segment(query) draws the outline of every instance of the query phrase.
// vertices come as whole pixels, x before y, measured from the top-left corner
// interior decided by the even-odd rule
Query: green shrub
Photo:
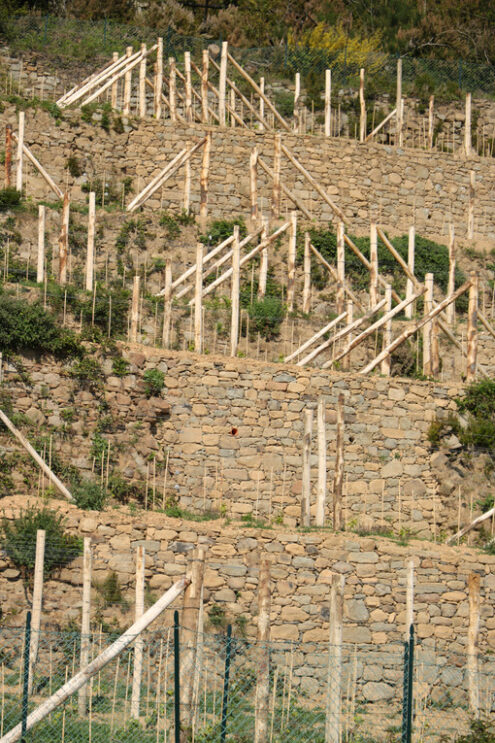
[[[67,160],[66,166],[70,174],[73,178],[77,178],[81,176],[83,171],[80,163],[78,158],[74,155],[70,155]]]
[[[173,216],[168,214],[167,212],[163,212],[159,221],[159,225],[166,228],[165,234],[166,238],[172,240],[176,238],[180,235],[180,227],[177,220]]]
[[[491,720],[485,719],[475,719],[470,721],[470,731],[466,734],[461,736],[457,736],[452,739],[453,743],[495,743],[495,731],[494,724]],[[446,736],[442,736],[441,741],[443,743],[447,743],[448,739]]]
[[[82,356],[84,351],[76,336],[71,330],[59,327],[53,314],[45,309],[40,303],[29,304],[25,301],[16,299],[6,295],[0,295],[0,347],[5,352],[17,353],[27,349],[39,353],[50,353],[58,357],[63,358]]]
[[[96,359],[85,357],[73,364],[69,372],[70,377],[76,380],[80,387],[94,391],[95,391],[101,388],[104,376],[102,367]]]
[[[101,582],[95,582],[95,588],[103,600],[106,607],[107,606],[113,604],[124,604],[123,595],[118,576],[116,572],[112,572]]]
[[[60,568],[68,564],[82,552],[81,543],[78,538],[64,531],[65,522],[62,516],[47,507],[40,509],[34,506],[26,509],[15,520],[10,520],[4,517],[0,525],[0,537],[3,548],[13,563],[20,571],[23,578],[26,582],[31,583],[34,571],[36,544],[36,535],[38,530],[46,530],[46,540],[44,566],[45,576],[51,575],[55,569]]]
[[[122,377],[126,376],[129,372],[129,363],[122,357],[120,356],[113,359],[112,364],[112,371],[114,375],[118,377]]]
[[[15,208],[15,207],[19,206],[22,194],[13,187],[9,186],[3,189],[0,189],[0,212]]]
[[[158,369],[150,369],[144,372],[143,378],[145,393],[148,398],[152,396],[159,396],[164,386],[164,373]]]
[[[99,511],[103,510],[107,499],[107,494],[105,489],[100,483],[89,480],[84,480],[72,489],[72,494],[78,507],[85,510],[94,510]]]
[[[277,336],[279,332],[281,324],[285,316],[286,308],[279,297],[267,296],[265,298],[255,301],[248,307],[248,311],[251,322],[251,328],[253,332],[258,332],[268,340]]]
[[[233,234],[234,225],[239,225],[239,232],[241,239],[247,235],[247,229],[243,217],[238,217],[231,220],[219,220],[212,222],[206,234],[199,237],[199,239],[203,244],[215,246],[223,241]]]

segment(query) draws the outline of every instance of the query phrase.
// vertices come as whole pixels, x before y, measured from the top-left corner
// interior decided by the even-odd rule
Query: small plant
[[[241,239],[247,235],[247,229],[243,217],[238,217],[232,220],[218,220],[213,222],[210,226],[206,234],[199,237],[199,240],[206,245],[216,245],[218,244],[233,234],[234,225],[239,225],[239,232]]]
[[[120,356],[113,359],[112,366],[112,371],[114,375],[118,377],[122,377],[126,376],[129,372],[129,363],[122,357]]]
[[[104,603],[105,608],[113,604],[126,604],[123,598],[122,590],[117,573],[112,570],[102,582],[95,582],[95,587],[97,591]]]
[[[91,391],[95,391],[101,388],[103,377],[103,370],[99,362],[95,359],[85,357],[74,364],[70,370],[69,375],[76,380],[81,388],[89,389]]]
[[[74,155],[70,155],[67,160],[66,166],[70,174],[74,179],[78,178],[82,175],[83,171],[79,159]]]
[[[177,220],[166,212],[161,215],[159,222],[160,226],[165,227],[166,229],[165,235],[168,239],[172,240],[180,235],[180,228]]]
[[[213,604],[210,609],[208,613],[209,623],[212,627],[219,628],[225,627],[227,621],[226,617],[226,613],[222,606],[217,604]]]
[[[144,387],[145,393],[148,398],[152,396],[159,396],[164,386],[164,373],[158,369],[150,369],[145,371],[143,377]]]
[[[100,483],[88,480],[84,480],[72,489],[72,494],[78,507],[84,510],[94,510],[99,511],[103,510],[107,499],[107,494],[105,489]]]
[[[63,517],[56,512],[46,507],[39,509],[35,507],[29,507],[12,521],[4,517],[0,525],[0,537],[2,545],[12,562],[20,571],[23,579],[27,584],[31,584],[34,572],[36,544],[36,535],[38,530],[44,530],[46,534],[46,545],[44,563],[44,571],[47,576],[51,575],[56,568],[60,568],[68,564],[80,554],[82,550],[80,540],[76,537],[66,533],[64,529],[65,523]]]
[[[453,738],[454,743],[495,743],[495,730],[493,722],[487,719],[474,719],[470,721],[470,731],[465,735]],[[441,743],[447,743],[447,739],[445,735],[441,739]]]
[[[19,206],[21,199],[22,194],[13,187],[8,185],[5,189],[0,189],[0,212],[15,208]]]
[[[251,322],[251,328],[253,332],[258,332],[264,337],[269,340],[277,336],[279,332],[281,324],[285,316],[286,307],[278,297],[267,296],[262,299],[256,300],[249,306],[248,311]]]

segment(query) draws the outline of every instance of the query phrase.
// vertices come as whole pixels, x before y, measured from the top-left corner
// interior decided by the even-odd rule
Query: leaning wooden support
[[[17,140],[16,167],[16,190],[22,193],[23,185],[23,163],[24,141],[25,119],[25,115],[24,111],[19,111],[19,125],[17,138],[13,135]]]
[[[495,516],[495,506],[483,514],[476,518],[471,522],[467,525],[458,530],[455,534],[447,538],[446,544],[458,543],[461,538],[478,526]]]
[[[306,216],[308,220],[313,221],[313,216],[304,205],[300,199],[280,180],[280,189],[283,194]],[[262,157],[258,155],[258,159],[257,161],[260,166],[267,174],[275,184],[276,176],[274,171],[270,168]]]
[[[415,227],[411,226],[409,229],[408,240],[408,267],[411,274],[414,275],[415,267]],[[407,277],[406,284],[406,299],[412,296],[414,289],[414,284],[410,277]],[[405,313],[406,319],[412,319],[414,304],[409,304]]]
[[[272,127],[269,127],[264,119],[262,114],[257,111],[257,110],[243,94],[233,81],[227,75],[226,81],[229,86],[235,93],[245,107],[260,123],[262,125],[261,130],[272,131]],[[213,58],[210,58],[210,62],[215,69],[220,73],[220,67]],[[209,84],[209,89],[214,91],[218,98],[219,93]],[[241,119],[242,126],[245,123]]]
[[[340,219],[345,223],[347,223],[347,219],[342,211],[326,193],[319,183],[315,179],[304,167],[294,155],[290,151],[283,143],[281,146],[281,150],[296,168],[305,178],[329,206],[339,219]]]
[[[81,106],[88,105],[104,93],[115,84],[115,82],[124,76],[123,114],[128,109],[130,113],[130,94],[131,90],[130,86],[132,82],[132,70],[141,62],[142,52],[140,51],[125,58],[125,65],[108,79],[96,90],[89,95],[81,104]],[[155,45],[146,51],[148,55],[157,48]]]
[[[226,112],[229,113],[234,123],[236,122],[241,126],[247,129],[249,128],[235,110],[235,93],[231,88],[231,96],[234,96],[234,105],[229,105],[226,98],[225,106]],[[218,100],[220,95],[218,90],[211,82],[207,82],[207,90],[211,90]],[[218,123],[219,119],[218,114],[213,109],[208,106],[208,112],[211,118]],[[202,72],[191,59],[191,68],[202,78]],[[202,104],[202,98],[193,87],[192,91],[195,98]],[[198,115],[197,118],[201,118]]]
[[[295,274],[296,252],[297,224],[297,212],[293,211],[290,216],[290,224],[288,250],[287,273],[287,307],[289,312],[292,312],[294,308],[295,290]]]
[[[94,250],[95,228],[95,192],[90,192],[89,197],[88,226],[87,247],[86,270],[86,283],[85,285],[86,291],[93,292],[94,264]]]
[[[22,152],[26,157],[38,171],[47,184],[59,199],[63,199],[63,191],[59,188],[28,147],[23,143]],[[12,139],[19,143],[19,137],[14,133],[12,133]]]
[[[44,530],[37,530],[36,539],[34,575],[32,603],[31,640],[29,659],[28,686],[28,693],[31,694],[33,681],[34,669],[37,659],[40,638],[41,616],[43,587],[44,569],[45,542],[46,534]]]
[[[280,114],[276,108],[266,96],[260,88],[250,76],[237,62],[229,52],[228,54],[228,59],[236,69],[249,83],[271,111],[277,120],[286,131],[290,131],[290,126]]]
[[[201,230],[206,231],[208,208],[208,186],[211,146],[211,133],[208,133],[205,139],[205,147],[203,153],[202,163],[200,175],[200,204],[199,219]]]
[[[36,280],[38,284],[43,283],[44,279],[45,255],[45,205],[39,205],[38,210],[38,243],[37,266],[37,278]]]
[[[327,674],[327,697],[325,720],[325,743],[341,743],[342,738],[341,734],[342,680],[342,648],[344,591],[345,579],[343,575],[333,573],[332,578],[330,600],[328,661]]]
[[[424,376],[432,376],[432,322],[427,322],[423,328],[423,357],[422,372]],[[432,273],[427,273],[425,277],[426,294],[424,304],[424,314],[428,316],[433,307],[433,297],[434,277]]]
[[[318,400],[317,417],[318,456],[318,482],[315,521],[316,526],[323,527],[325,522],[326,491],[327,487],[327,470],[326,447],[326,412],[325,399],[321,396]]]
[[[477,718],[479,714],[480,706],[479,672],[478,665],[478,642],[480,619],[480,576],[474,572],[469,574],[468,579],[469,613],[468,643],[467,652],[467,676],[470,712]]]
[[[271,605],[270,582],[270,564],[267,558],[263,558],[260,563],[258,585],[258,619],[257,642],[257,661],[255,701],[255,708],[254,743],[268,743],[269,694],[270,678],[270,609]]]
[[[83,570],[82,611],[80,653],[80,669],[82,670],[87,667],[90,659],[90,648],[91,644],[90,623],[91,593],[92,562],[91,541],[91,537],[84,537],[83,560]],[[86,718],[87,710],[87,688],[84,686],[79,689],[78,696],[78,716],[83,719]]]
[[[462,294],[469,290],[471,282],[467,281],[452,294],[433,308],[429,314],[424,316],[408,328],[399,336],[386,348],[359,372],[362,374],[366,374],[373,370],[387,355],[392,353],[395,349],[411,336],[423,327],[427,323],[438,316],[446,308],[450,302],[456,301]]]
[[[338,284],[339,280],[339,276],[335,268],[330,264],[326,260],[319,252],[311,242],[310,247],[311,251],[322,265],[324,265]],[[347,283],[344,278],[343,285],[344,291],[347,296],[353,301],[353,303],[363,311],[364,311],[364,307],[356,294],[352,291]],[[345,241],[345,234],[344,239]]]
[[[258,217],[258,205],[257,180],[258,148],[254,147],[250,155],[250,207],[251,222],[253,226],[257,223]]]
[[[196,246],[196,269],[195,292],[194,321],[194,349],[196,353],[203,353],[203,312],[202,301],[203,279],[203,253],[204,247],[202,243],[198,242]]]
[[[70,209],[70,192],[67,190],[64,195],[63,205],[61,219],[61,228],[59,236],[59,262],[58,273],[59,283],[64,286],[67,282],[67,270],[68,248],[69,217]]]
[[[392,305],[392,299],[391,286],[387,285],[385,292],[386,305],[385,306],[385,318],[383,334],[383,347],[386,348],[390,343],[392,339],[392,319],[391,315]],[[391,360],[390,356],[386,356],[381,363],[381,373],[385,376],[390,376],[391,364]]]
[[[240,257],[239,234],[239,225],[234,225],[234,239],[232,253],[232,272],[231,295],[231,351],[230,355],[233,357],[237,356],[239,333],[239,303],[240,281]]]
[[[397,108],[394,108],[373,130],[371,133],[366,136],[365,141],[366,142],[370,141],[392,118],[396,116],[397,112]]]
[[[284,359],[284,362],[287,363],[301,355],[306,350],[318,340],[341,322],[347,317],[347,312],[343,312],[342,314],[332,320],[306,341],[298,348]]]
[[[273,181],[272,196],[271,211],[273,219],[278,219],[280,214],[280,182],[281,160],[281,134],[275,134],[274,141],[273,173],[274,175]]]
[[[131,716],[135,719],[139,719],[140,705],[141,687],[143,664],[143,650],[144,646],[142,637],[141,635],[136,638],[134,649],[134,657],[131,699]],[[136,574],[135,597],[135,622],[139,621],[144,612],[145,567],[145,549],[143,545],[138,545],[136,552]]]
[[[333,527],[336,532],[343,527],[343,519],[342,496],[344,473],[344,396],[343,392],[339,392],[337,402],[336,450],[334,478],[333,485]]]
[[[130,343],[136,343],[138,338],[139,316],[139,306],[140,284],[140,279],[139,275],[134,275],[133,286],[131,309],[130,336]]]
[[[234,238],[232,234],[204,256],[203,263],[205,265],[226,247],[228,247],[233,241]],[[176,279],[172,282],[172,289],[175,289],[196,273],[196,264],[194,264],[189,268]],[[165,292],[162,289],[156,296],[160,296]]]
[[[477,347],[478,343],[477,338],[478,302],[479,288],[479,280],[477,272],[472,271],[470,275],[471,280],[469,291],[467,340],[467,367],[466,380],[468,384],[472,382],[476,379],[477,365]]]
[[[311,409],[305,409],[303,418],[304,426],[302,460],[302,485],[301,508],[301,526],[306,527],[310,526],[311,489],[311,444],[312,434],[313,412]]]
[[[4,412],[0,409],[0,419],[8,429],[17,439],[41,468],[62,495],[71,502],[74,502],[74,498],[70,492],[48,466],[27,440],[21,432],[17,429]]]
[[[26,732],[31,729],[45,718],[81,687],[86,684],[111,661],[118,656],[171,604],[182,592],[190,582],[188,578],[184,577],[178,581],[136,622],[92,661],[86,668],[80,671],[40,705],[29,714],[26,721]],[[21,738],[22,730],[22,723],[20,722],[0,739],[0,743],[14,743]]]

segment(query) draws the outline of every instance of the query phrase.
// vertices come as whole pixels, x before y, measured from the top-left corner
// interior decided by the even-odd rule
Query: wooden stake
[[[186,121],[189,123],[193,123],[192,100],[191,69],[191,61],[190,52],[186,51],[184,53],[185,88],[185,109]]]
[[[304,430],[303,441],[302,464],[302,487],[301,510],[301,525],[305,527],[310,527],[311,489],[311,443],[312,433],[313,411],[310,409],[304,409]]]
[[[208,49],[204,49],[202,53],[201,89],[201,109],[202,113],[201,115],[202,123],[207,124],[209,120],[208,117],[208,80],[209,58],[209,54]]]
[[[372,222],[370,225],[370,307],[374,308],[378,301],[378,262],[377,239],[377,229],[376,224]]]
[[[138,338],[139,310],[140,279],[139,275],[134,275],[131,311],[130,343],[136,343]]]
[[[34,577],[32,607],[31,639],[29,659],[28,692],[31,693],[33,684],[34,668],[37,660],[40,637],[41,615],[43,587],[45,544],[46,531],[37,529],[36,542]]]
[[[234,225],[234,239],[232,253],[232,272],[231,295],[231,351],[230,355],[234,358],[237,354],[239,329],[239,302],[240,280],[240,258],[239,235],[239,225]]]
[[[90,192],[89,197],[88,227],[87,248],[86,271],[86,291],[93,292],[94,260],[94,249],[95,227],[95,192]]]
[[[211,133],[207,133],[206,140],[204,147],[200,179],[200,213],[199,215],[200,227],[203,232],[206,230],[207,218],[208,192],[208,182],[210,161],[211,143]]]
[[[257,147],[254,147],[250,156],[250,194],[251,216],[251,223],[253,230],[258,221],[258,206],[257,183],[257,174],[258,152]]]
[[[340,220],[337,224],[337,271],[338,279],[336,301],[336,310],[337,314],[341,314],[344,310],[345,290],[344,292],[345,274],[345,258],[344,235],[344,223]]]
[[[471,282],[469,292],[468,317],[467,342],[467,367],[466,380],[468,384],[472,382],[476,379],[477,367],[477,344],[478,346],[477,332],[479,280],[478,273],[473,270],[470,274]]]
[[[259,100],[259,109],[260,127],[260,131],[264,131],[265,127],[264,120],[265,113],[264,108],[264,99],[265,81],[265,77],[260,77],[260,89],[263,95],[260,95]]]
[[[169,97],[170,119],[174,124],[177,120],[176,95],[176,65],[174,57],[169,57]]]
[[[184,595],[184,599],[182,619],[182,633],[181,642],[184,647],[182,658],[183,681],[181,693],[181,704],[184,710],[184,727],[191,730],[193,724],[194,708],[193,701],[194,693],[194,677],[197,659],[198,642],[204,642],[203,638],[199,638],[197,634],[200,617],[201,599],[203,588],[205,565],[205,552],[203,548],[198,548],[193,557],[191,568],[191,581]]]
[[[250,76],[235,60],[229,52],[227,55],[229,60],[235,68],[250,84],[258,95],[262,98],[264,102],[277,120],[286,131],[290,131],[290,127],[261,89]]]
[[[305,233],[304,252],[304,275],[303,298],[303,305],[302,310],[304,314],[309,314],[311,309],[311,261],[310,240],[310,236],[308,232]]]
[[[317,426],[318,442],[318,488],[317,493],[316,516],[315,522],[317,526],[324,527],[325,519],[326,492],[327,482],[326,453],[326,428],[325,423],[326,419],[325,412],[325,401],[323,397],[318,398]]]
[[[389,316],[384,325],[383,342],[383,347],[386,348],[390,344],[392,337],[392,321]],[[386,303],[385,308],[385,313],[386,315],[390,313],[392,308],[392,293],[391,286],[387,285],[385,292]],[[391,360],[389,355],[381,361],[381,373],[386,376],[390,376],[390,372]]]
[[[295,82],[294,103],[293,107],[294,129],[294,133],[300,133],[299,98],[300,100],[300,73],[296,71],[295,76]]]
[[[116,79],[111,86],[111,107],[113,110],[117,109],[118,83]],[[113,52],[112,59],[113,64],[117,63],[119,59],[119,56],[117,52]]]
[[[202,315],[203,311],[202,307],[203,271],[203,244],[199,241],[196,246],[196,271],[195,292],[194,315],[194,344],[195,352],[201,354],[203,351],[203,324]]]
[[[131,700],[131,716],[135,719],[139,719],[142,670],[143,666],[143,638],[140,634],[136,639],[134,650],[134,659],[132,689]],[[145,564],[145,549],[143,545],[138,545],[136,552],[136,574],[135,597],[135,622],[137,622],[142,618],[144,611]]]
[[[354,321],[353,312],[353,304],[352,300],[348,300],[346,306],[347,316],[346,320],[347,324],[352,326]],[[343,370],[348,371],[350,370],[351,362],[351,352],[350,350],[344,355],[342,360],[342,364]],[[348,337],[348,346],[352,346],[353,340],[353,336],[352,332],[349,332]]]
[[[466,93],[465,106],[465,116],[464,139],[464,148],[466,157],[469,158],[472,156],[472,136],[471,129],[472,107],[472,96],[470,92]]]
[[[325,73],[325,102],[324,106],[325,118],[325,136],[330,138],[331,134],[331,70],[326,68]]]
[[[219,91],[218,111],[219,123],[220,126],[225,126],[226,122],[226,84],[227,68],[228,52],[228,42],[222,42],[220,66]]]
[[[268,249],[266,246],[261,252],[259,275],[257,299],[261,299],[265,296],[268,270]],[[269,227],[268,218],[262,217],[262,225],[261,242],[267,242]]]
[[[469,697],[469,703],[470,711],[477,717],[479,713],[480,702],[479,695],[478,646],[478,639],[480,619],[480,576],[476,573],[470,573],[468,577],[469,609],[469,622],[468,637],[467,660],[467,674]]]
[[[432,327],[431,322],[427,322],[424,326],[423,333],[423,375],[428,376],[432,376]],[[424,300],[424,315],[427,316],[431,313],[433,306],[433,296],[434,278],[432,273],[428,273],[425,277],[426,294]]]
[[[91,544],[91,538],[85,536],[84,541],[83,564],[82,599],[82,616],[81,631],[80,654],[80,670],[87,668],[90,658],[90,624],[91,590],[92,557]],[[79,717],[86,718],[87,696],[87,687],[83,686],[79,689],[78,696],[78,711]]]
[[[170,346],[171,317],[172,311],[172,276],[171,263],[170,259],[167,259],[165,269],[164,309],[164,313],[162,337],[162,347],[166,349]]]
[[[24,143],[25,121],[25,115],[24,111],[19,111],[19,122],[17,140],[16,169],[16,190],[22,193],[23,185],[23,161]]]
[[[402,97],[402,60],[400,57],[397,61],[397,79],[396,102],[396,146],[402,147],[403,141],[403,120]]]
[[[37,267],[37,283],[41,284],[44,280],[45,250],[45,206],[39,204],[38,211],[38,244]]]
[[[258,588],[258,620],[257,643],[257,677],[255,697],[255,720],[254,743],[268,743],[269,690],[270,676],[270,612],[271,608],[270,591],[270,563],[265,556],[260,562]]]
[[[131,97],[132,75],[132,69],[127,68],[124,77],[124,90],[123,111],[123,115],[128,117],[130,114],[130,101]],[[126,49],[126,57],[129,58],[132,56],[133,52],[132,46],[128,46]]]
[[[12,125],[7,123],[5,134],[5,176],[4,183],[6,188],[11,186],[11,174],[12,152]]]
[[[366,107],[364,93],[364,82],[365,72],[364,68],[360,68],[360,87],[359,91],[360,109],[360,142],[363,143],[365,142],[366,134]]]
[[[280,215],[280,180],[281,158],[281,134],[275,134],[274,141],[274,152],[273,169],[274,177],[273,182],[271,211],[273,219],[278,219]]]
[[[139,69],[139,116],[141,119],[146,117],[146,91],[145,87],[146,83],[146,44],[142,43],[141,46],[141,51],[143,56],[140,62]]]
[[[406,562],[406,620],[404,637],[407,642],[410,637],[410,628],[414,622],[414,560],[410,557]]]
[[[435,96],[431,95],[429,101],[428,124],[428,132],[427,145],[429,150],[433,149],[434,122],[434,97]]]
[[[68,245],[69,216],[70,204],[70,191],[66,189],[64,196],[61,223],[61,229],[59,237],[59,283],[64,286],[67,282],[67,267]]]
[[[300,199],[289,189],[279,180],[281,193],[288,197],[297,208],[306,216],[308,220],[312,221],[313,217]],[[274,172],[260,156],[258,156],[258,164],[267,174],[275,184],[276,177]]]
[[[344,575],[333,574],[332,579],[330,601],[328,662],[327,679],[327,697],[325,727],[325,743],[341,743],[341,697],[342,675],[342,642],[343,620]]]
[[[467,237],[469,240],[473,240],[474,236],[474,213],[475,191],[475,173],[472,169],[470,172],[469,196],[468,209],[468,214]]]
[[[292,312],[294,308],[295,290],[295,272],[296,250],[297,226],[297,212],[292,211],[290,217],[289,241],[288,246],[288,258],[287,269],[288,273],[287,294],[287,301],[288,311]]]
[[[337,407],[336,453],[333,489],[333,527],[336,532],[342,528],[342,492],[344,469],[344,395],[341,391],[338,396]]]
[[[415,265],[415,227],[412,225],[409,229],[408,244],[408,266],[410,273],[414,275]],[[411,298],[414,291],[414,286],[412,280],[407,276],[406,285],[406,298]],[[414,306],[412,302],[406,309],[405,313],[406,319],[412,319],[414,311]]]

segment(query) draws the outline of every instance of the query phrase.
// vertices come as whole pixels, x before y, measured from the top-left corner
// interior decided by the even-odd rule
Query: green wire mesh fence
[[[455,735],[467,730],[472,716],[469,706],[470,690],[475,685],[480,713],[489,717],[494,705],[493,677],[495,658],[479,658],[479,670],[470,683],[465,654],[435,652],[426,642],[415,649],[411,695],[405,691],[407,676],[407,658],[400,644],[368,645],[343,645],[339,664],[334,649],[321,642],[274,641],[265,645],[231,634],[222,627],[187,644],[184,631],[179,629],[179,644],[174,644],[174,627],[146,633],[143,637],[143,660],[140,686],[133,686],[135,650],[132,646],[100,671],[88,683],[82,708],[77,692],[26,734],[25,743],[83,743],[150,743],[176,741],[175,721],[180,720],[181,741],[249,743],[255,740],[255,728],[264,722],[261,740],[272,743],[287,741],[367,743],[406,741],[404,723],[409,698],[413,741],[454,740]],[[39,636],[39,645],[28,697],[24,694],[24,711],[29,714],[79,670],[81,639],[79,632],[53,632],[42,630]],[[0,738],[22,721],[26,635],[25,628],[1,628],[0,633]],[[97,630],[90,637],[90,660],[104,650],[118,635]],[[268,681],[263,698],[256,694],[263,667]],[[140,690],[136,708],[136,688]]]

